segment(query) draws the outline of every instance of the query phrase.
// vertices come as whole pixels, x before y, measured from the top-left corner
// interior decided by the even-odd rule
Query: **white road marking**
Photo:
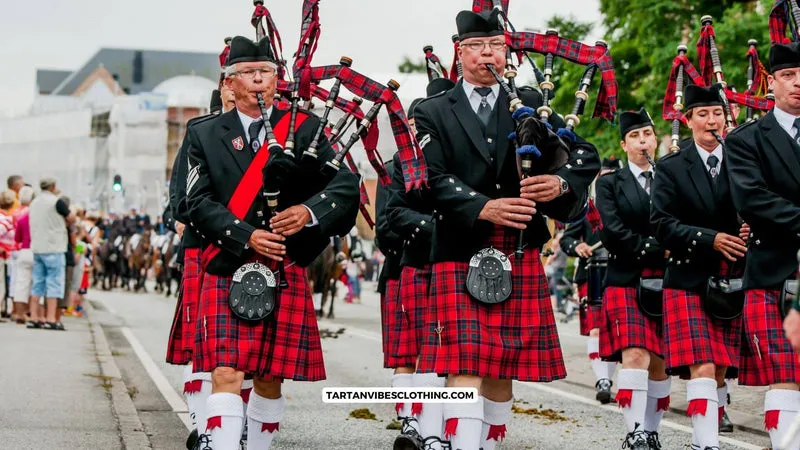
[[[523,382],[515,382],[516,385],[537,390],[595,407],[621,414],[621,410],[615,405],[600,405],[594,400],[569,392],[553,387],[542,384]],[[326,321],[320,324],[329,326],[334,329],[341,328],[346,328],[345,334],[370,340],[380,342],[381,338],[380,334],[354,327]],[[720,442],[747,450],[762,450],[764,447],[722,436],[719,437]],[[667,420],[662,420],[662,426],[690,434],[692,434],[692,428]]]
[[[167,379],[133,333],[128,327],[122,327],[121,332],[126,338],[148,374],[153,381],[157,388],[174,412],[179,413],[188,413],[187,405],[181,396],[175,390]]]

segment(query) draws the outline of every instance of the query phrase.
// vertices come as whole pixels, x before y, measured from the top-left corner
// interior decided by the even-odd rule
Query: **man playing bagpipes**
[[[639,287],[643,278],[657,277],[663,273],[666,252],[654,237],[650,222],[650,199],[653,176],[652,158],[658,145],[652,121],[644,108],[638,111],[621,113],[620,124],[621,145],[628,157],[628,166],[601,177],[596,182],[597,205],[602,221],[601,239],[609,257],[603,294],[600,339],[600,355],[604,360],[621,362],[622,366],[617,375],[617,402],[622,409],[627,431],[623,447],[638,450],[660,448],[658,429],[663,413],[668,409],[670,382],[664,371],[662,330],[660,312],[644,306],[661,305],[661,296],[644,298]]]
[[[601,219],[593,201],[589,207],[589,213],[579,222],[568,224],[560,241],[561,248],[567,255],[578,259],[574,274],[573,281],[578,287],[580,302],[579,318],[581,335],[589,338],[587,342],[587,352],[591,366],[596,378],[596,399],[603,404],[610,403],[612,382],[617,363],[613,361],[602,361],[599,352],[599,338],[602,322],[602,296],[608,261],[608,251],[602,246],[600,230],[602,226]],[[610,173],[620,168],[618,160],[604,158],[601,164],[600,176]]]
[[[458,49],[464,78],[451,90],[423,101],[415,109],[416,134],[428,165],[431,206],[439,212],[432,237],[429,307],[417,372],[448,375],[448,387],[477,387],[481,393],[478,403],[444,404],[444,438],[450,440],[453,448],[463,450],[492,449],[504,435],[511,414],[512,380],[545,382],[565,378],[566,374],[544,273],[539,256],[539,247],[550,238],[543,214],[562,220],[574,220],[584,212],[588,188],[600,169],[596,148],[581,139],[563,140],[536,118],[528,117],[517,130],[517,137],[530,149],[535,146],[542,155],[562,154],[566,164],[556,167],[535,166],[539,174],[520,181],[513,143],[507,137],[516,128],[508,106],[513,101],[492,72],[503,74],[507,51],[498,10],[482,12],[462,11],[455,17],[461,43]],[[514,255],[520,230],[524,230],[521,257]]]
[[[800,42],[788,44],[776,43],[771,47],[769,56],[770,74],[767,81],[775,96],[775,108],[759,120],[743,125],[730,134],[726,140],[733,200],[740,215],[751,227],[744,278],[745,298],[743,317],[746,343],[743,347],[740,367],[739,384],[755,386],[771,386],[765,397],[765,425],[770,434],[773,448],[799,448],[800,442],[796,437],[788,447],[781,441],[800,410],[800,361],[782,330],[782,316],[787,315],[786,327],[790,330],[797,327],[798,312],[791,310],[790,301],[796,292],[797,252],[800,247],[800,149],[798,142],[800,121]]]
[[[282,380],[316,381],[325,379],[325,369],[313,303],[304,268],[329,244],[330,236],[345,234],[353,227],[359,204],[358,178],[344,167],[326,184],[319,175],[322,165],[334,156],[328,140],[323,136],[318,147],[319,157],[317,164],[297,163],[317,132],[319,119],[305,111],[296,113],[293,155],[285,154],[282,145],[289,131],[289,114],[272,106],[277,83],[277,62],[267,37],[256,43],[238,35],[231,42],[225,81],[234,91],[236,109],[187,129],[189,162],[198,175],[187,188],[189,217],[204,238],[201,259],[204,271],[198,312],[197,333],[193,358],[194,371],[212,372],[212,392],[206,403],[207,421],[204,438],[214,450],[237,450],[244,423],[243,402],[240,393],[245,375],[253,375],[254,386],[247,410],[248,448],[268,449],[286,408],[281,389]]]

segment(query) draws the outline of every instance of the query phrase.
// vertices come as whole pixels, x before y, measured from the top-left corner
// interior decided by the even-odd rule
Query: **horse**
[[[117,236],[112,239],[110,238],[103,241],[99,247],[95,258],[94,265],[96,272],[95,282],[100,281],[102,289],[107,291],[112,289],[117,286],[124,276],[126,264],[123,256],[123,252],[126,245],[126,239],[122,236]]]
[[[148,228],[143,231],[141,235],[135,235],[128,242],[126,254],[129,255],[128,260],[128,267],[131,278],[129,281],[134,281],[134,291],[138,293],[140,289],[147,293],[145,283],[151,262],[150,257],[152,249],[151,239],[152,235],[152,230]]]
[[[327,318],[332,319],[334,318],[333,306],[337,291],[337,286],[336,282],[340,279],[344,273],[344,264],[347,260],[349,256],[349,243],[347,239],[334,238],[334,245],[327,246],[323,251],[307,268],[307,275],[312,293],[321,296],[321,306],[317,313],[318,318],[323,317],[326,302],[330,298],[330,303]],[[338,247],[338,252],[334,247]]]
[[[157,243],[154,247],[151,259],[151,264],[156,282],[156,292],[164,292],[167,297],[172,296],[172,282],[175,280],[179,287],[175,291],[177,295],[180,285],[180,270],[177,263],[177,251],[180,241],[180,237],[175,233],[171,231],[166,234],[161,236],[157,239]]]

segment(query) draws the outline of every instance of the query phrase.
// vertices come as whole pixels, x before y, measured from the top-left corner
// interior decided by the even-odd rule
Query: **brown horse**
[[[343,238],[333,238],[337,241],[339,250],[337,254],[332,244],[328,246],[323,251],[307,268],[307,275],[313,295],[322,295],[321,308],[317,312],[318,317],[323,317],[326,302],[330,299],[330,304],[327,316],[330,320],[334,318],[333,306],[337,291],[336,286],[336,281],[340,279],[344,272],[344,263],[349,257],[349,247],[348,240]]]
[[[134,283],[134,291],[137,292],[141,289],[146,293],[145,282],[147,278],[147,273],[151,266],[151,257],[152,247],[151,243],[152,229],[145,229],[132,250],[130,240],[127,245],[127,254],[129,254],[128,265],[131,279]]]

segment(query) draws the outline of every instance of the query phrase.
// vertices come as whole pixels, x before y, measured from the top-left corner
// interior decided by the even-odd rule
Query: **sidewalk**
[[[87,449],[121,449],[122,445],[119,408],[113,407],[112,398],[117,399],[116,390],[124,390],[117,376],[108,377],[108,360],[112,359],[99,327],[93,327],[89,319],[65,317],[63,321],[68,331],[33,330],[11,322],[0,323],[0,439],[3,449],[60,448]]]

